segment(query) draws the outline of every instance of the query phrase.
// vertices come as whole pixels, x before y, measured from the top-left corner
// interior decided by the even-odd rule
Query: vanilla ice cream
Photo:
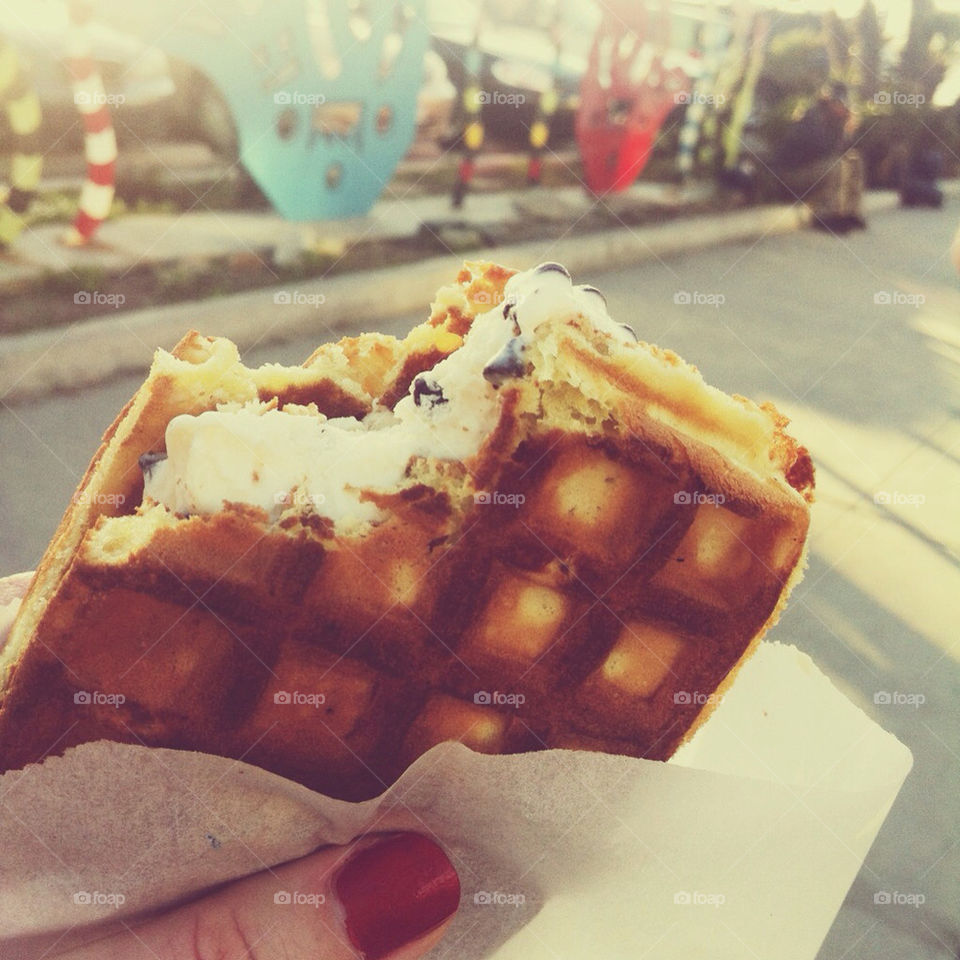
[[[547,263],[512,277],[506,284],[503,302],[476,316],[461,346],[429,370],[417,376],[393,411],[376,411],[360,421],[352,418],[327,419],[298,409],[295,414],[256,403],[172,418],[166,430],[166,457],[151,455],[141,458],[145,480],[144,496],[179,514],[214,514],[230,501],[261,507],[274,519],[293,502],[307,505],[335,522],[376,520],[379,508],[360,499],[361,491],[394,488],[402,481],[412,456],[462,461],[475,454],[496,425],[499,414],[499,385],[526,372],[525,349],[539,326],[580,317],[622,344],[636,340],[630,329],[610,319],[603,296],[594,287],[573,285],[568,272],[558,264]]]

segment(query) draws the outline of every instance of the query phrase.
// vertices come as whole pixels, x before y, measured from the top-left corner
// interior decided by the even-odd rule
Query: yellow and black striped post
[[[462,151],[452,195],[452,204],[455,209],[460,207],[467,192],[475,169],[475,158],[483,143],[484,137],[484,128],[481,111],[485,98],[480,88],[480,72],[482,60],[479,44],[479,39],[484,17],[483,3],[479,3],[477,11],[477,23],[472,46],[465,51],[464,64],[464,81],[462,95],[462,106],[464,114],[464,127],[462,137]]]
[[[529,130],[529,151],[527,173],[527,183],[532,186],[540,183],[542,172],[542,157],[550,135],[550,127],[559,102],[557,83],[562,41],[561,30],[561,11],[559,3],[554,6],[552,21],[550,27],[550,34],[554,49],[554,60],[548,85],[539,95],[535,114]]]
[[[752,33],[744,76],[732,108],[731,115],[722,135],[722,142],[724,150],[724,169],[733,171],[738,165],[743,145],[743,132],[747,121],[754,108],[755,93],[764,62],[772,18],[764,11],[757,13],[753,23]]]
[[[733,16],[732,35],[725,50],[714,84],[714,106],[704,115],[697,161],[703,169],[716,170],[722,162],[720,147],[721,131],[720,114],[725,113],[725,104],[732,104],[737,86],[745,73],[753,21],[752,8],[743,0],[733,5]]]
[[[10,173],[10,189],[0,203],[0,249],[8,247],[17,237],[25,225],[25,215],[39,183],[42,169],[42,155],[39,148],[38,133],[42,117],[40,102],[15,48],[0,34],[0,101],[6,114],[14,139]]]

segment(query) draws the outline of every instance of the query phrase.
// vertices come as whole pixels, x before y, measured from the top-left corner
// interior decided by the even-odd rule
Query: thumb
[[[454,867],[438,844],[417,833],[399,833],[364,837],[344,847],[328,847],[299,860],[236,882],[216,893],[112,937],[60,956],[62,960],[197,960],[213,956],[225,960],[277,960],[294,957],[316,960],[381,960],[415,960],[438,942],[459,904],[460,884]]]

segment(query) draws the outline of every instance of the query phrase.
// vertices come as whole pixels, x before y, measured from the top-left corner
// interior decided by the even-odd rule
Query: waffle
[[[428,748],[450,738],[488,754],[568,747],[665,760],[704,718],[778,613],[802,570],[814,473],[808,455],[786,432],[777,410],[718,392],[674,354],[639,341],[605,317],[598,290],[572,287],[556,264],[520,276],[489,263],[471,263],[438,296],[428,319],[402,340],[371,334],[322,347],[301,367],[246,368],[230,341],[190,334],[170,353],[159,351],[145,384],[110,427],[45,556],[2,656],[0,770],[16,769],[83,742],[101,739],[204,751],[256,764],[335,797],[356,801],[379,794]],[[228,500],[212,510],[175,510],[144,490],[144,478],[163,457],[172,417],[216,410],[334,425],[447,402],[435,374],[471,348],[495,314],[512,323],[515,335],[483,370],[485,388],[457,410],[465,431],[485,409],[492,418],[470,455],[415,454],[395,465],[399,481],[354,491],[355,512],[338,512],[297,488],[275,498],[275,506]],[[540,313],[521,340],[517,314]],[[558,298],[544,300],[536,284],[548,276]]]

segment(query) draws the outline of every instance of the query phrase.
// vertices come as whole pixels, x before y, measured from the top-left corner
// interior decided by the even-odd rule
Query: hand
[[[240,880],[213,894],[125,932],[59,956],[61,960],[197,960],[214,956],[226,960],[284,960],[298,958],[325,960],[381,960],[415,960],[440,940],[459,903],[459,880],[451,863],[439,846],[420,834],[399,833],[362,837],[346,847],[330,847],[283,866]]]
[[[378,960],[389,956],[393,960],[412,960],[429,950],[442,936],[459,903],[460,889],[457,873],[442,849],[430,839],[413,832],[364,836],[344,847],[328,847],[301,859],[230,884],[215,893],[118,934],[61,955],[61,960],[190,960],[216,956],[225,960],[282,960],[289,957],[322,960]],[[0,648],[11,625],[16,600],[27,590],[31,574],[0,579]]]

